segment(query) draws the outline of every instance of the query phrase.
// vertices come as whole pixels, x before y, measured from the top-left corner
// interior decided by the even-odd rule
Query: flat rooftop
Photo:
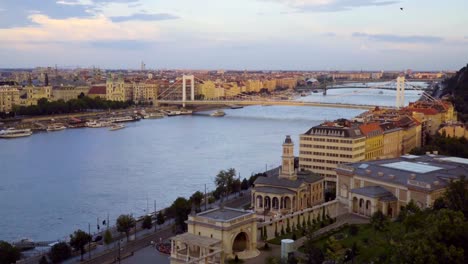
[[[413,155],[404,155],[399,158],[358,162],[339,165],[335,171],[347,174],[351,173],[360,177],[372,179],[389,183],[403,185],[414,189],[431,190],[435,190],[445,188],[451,180],[457,179],[462,175],[468,175],[468,159],[438,155],[433,154],[419,156]]]
[[[197,214],[198,217],[202,217],[207,218],[214,220],[221,221],[229,221],[239,217],[246,216],[254,213],[252,212],[239,209],[225,207],[223,208],[218,208],[210,210]]]

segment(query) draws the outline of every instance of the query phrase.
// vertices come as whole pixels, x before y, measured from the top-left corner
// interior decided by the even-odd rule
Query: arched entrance
[[[257,208],[262,208],[263,206],[263,197],[260,195],[258,195],[257,198]]]
[[[266,196],[264,199],[264,207],[266,210],[270,209],[271,205],[271,200],[269,196]]]
[[[278,210],[279,208],[279,201],[277,197],[274,197],[272,200],[272,205],[273,209]]]
[[[247,249],[248,245],[248,237],[246,233],[245,232],[241,232],[234,238],[232,249],[233,253],[237,252],[241,252]]]

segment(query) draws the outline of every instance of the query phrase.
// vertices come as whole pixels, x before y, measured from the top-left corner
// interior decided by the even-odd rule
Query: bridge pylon
[[[396,89],[397,87],[396,100],[396,108],[399,109],[405,106],[405,77],[403,76],[399,76],[397,79],[397,84]]]
[[[185,102],[187,101],[186,90],[187,80],[191,81],[190,82],[191,90],[190,96],[190,100],[193,101],[195,100],[195,87],[194,89],[195,84],[195,80],[194,75],[183,75],[182,82],[183,80],[182,91],[182,99],[184,109],[186,107]]]

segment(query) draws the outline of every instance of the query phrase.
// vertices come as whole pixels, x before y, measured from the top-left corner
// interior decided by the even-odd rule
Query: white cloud
[[[299,11],[310,12],[325,12],[344,11],[349,10],[355,8],[366,6],[380,6],[394,4],[400,2],[399,0],[260,0],[263,1],[276,2],[284,4],[290,7]]]
[[[159,28],[153,23],[130,21],[122,23],[114,23],[108,18],[102,15],[98,15],[91,18],[80,18],[52,19],[47,16],[40,14],[32,14],[28,18],[37,25],[33,26],[20,27],[4,29],[0,29],[0,38],[6,42],[24,43],[33,42],[78,42],[99,41],[122,40],[146,40],[148,41],[157,39],[159,35]]]

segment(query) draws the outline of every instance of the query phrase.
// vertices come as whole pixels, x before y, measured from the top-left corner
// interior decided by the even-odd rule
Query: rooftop
[[[200,246],[203,247],[210,247],[222,242],[218,239],[201,236],[196,235],[189,233],[184,233],[179,235],[178,235],[171,238],[171,240],[175,241],[179,241],[187,244]]]
[[[388,201],[392,200],[396,200],[396,197],[389,191],[382,187],[378,186],[366,186],[368,187],[356,188],[351,190],[352,193],[354,193],[362,195],[367,197],[380,198],[384,198],[382,199]]]
[[[468,159],[431,154],[419,156],[413,155],[405,155],[399,158],[382,160],[367,161],[347,164],[338,166],[337,173],[347,174],[351,173],[360,177],[372,179],[378,181],[387,182],[393,184],[402,185],[412,189],[429,190],[435,190],[445,188],[452,179],[457,179],[462,175],[468,175]]]
[[[254,213],[252,213],[252,212],[239,209],[224,207],[222,208],[218,208],[210,210],[197,214],[197,217],[202,217],[220,221],[229,221],[242,216],[246,216]]]

